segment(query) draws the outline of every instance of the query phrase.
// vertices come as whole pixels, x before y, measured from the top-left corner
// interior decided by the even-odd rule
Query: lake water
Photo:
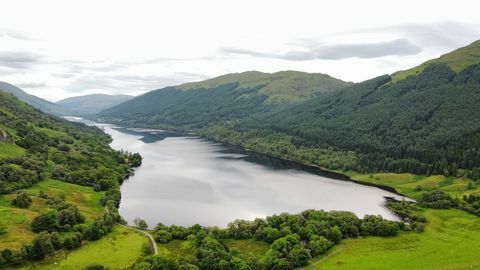
[[[285,212],[297,213],[307,209],[342,210],[351,211],[362,217],[366,214],[379,214],[386,218],[393,220],[398,220],[384,205],[386,196],[401,199],[402,197],[378,188],[361,185],[352,182],[332,179],[304,171],[286,167],[264,159],[260,162],[246,155],[237,153],[223,145],[194,137],[180,137],[161,131],[153,130],[116,128],[106,125],[103,129],[113,137],[112,148],[141,153],[144,163],[135,171],[135,175],[126,180],[121,187],[122,197],[119,212],[130,224],[135,217],[142,217],[152,227],[158,222],[188,226],[196,223],[209,226],[214,225],[223,227],[235,219],[252,219]]]

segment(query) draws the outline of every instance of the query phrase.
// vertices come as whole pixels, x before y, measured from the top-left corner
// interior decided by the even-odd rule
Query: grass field
[[[15,196],[14,194],[4,195],[0,195],[0,225],[6,226],[7,230],[6,234],[0,235],[0,250],[4,248],[19,248],[23,245],[28,244],[35,238],[35,234],[30,229],[30,224],[34,217],[40,213],[45,207],[46,200],[36,196],[41,190],[47,194],[52,195],[57,195],[64,194],[67,201],[73,203],[78,206],[81,212],[86,218],[86,223],[90,223],[97,217],[103,214],[104,208],[100,202],[104,192],[94,192],[93,188],[71,184],[55,180],[47,179],[25,190],[32,195],[33,203],[27,210],[11,206],[11,201]]]
[[[26,150],[21,147],[7,142],[0,142],[0,158],[11,157],[19,156],[24,154]]]
[[[230,240],[225,240],[224,243],[230,248],[234,248],[238,250],[243,256],[251,258],[255,258],[259,259],[264,256],[268,249],[269,249],[270,245],[264,242],[256,241],[252,239],[238,240],[228,239]]]
[[[400,193],[418,200],[423,192],[439,189],[449,193],[454,197],[460,197],[466,194],[480,194],[480,187],[478,184],[474,185],[472,189],[468,189],[468,184],[473,181],[465,178],[460,178],[448,177],[440,175],[427,176],[415,175],[406,173],[402,174],[388,173],[379,173],[370,175],[360,174],[352,172],[346,172],[352,179],[364,182],[390,186],[395,188]],[[420,190],[416,189],[420,186]]]
[[[58,253],[55,257],[39,263],[31,263],[14,269],[45,270],[52,269],[73,270],[82,269],[92,263],[100,264],[111,269],[124,269],[132,265],[142,254],[141,250],[144,243],[148,243],[147,238],[142,234],[131,229],[120,226],[115,226],[114,231],[108,235],[97,241],[86,244],[78,249],[68,253]]]
[[[24,244],[30,243],[35,237],[35,235],[30,229],[30,222],[37,214],[36,212],[28,209],[24,209],[16,208],[11,206],[10,202],[14,195],[7,195],[9,196],[2,195],[0,198],[0,225],[5,226],[8,231],[4,234],[0,235],[0,249],[9,248],[15,249],[20,247]]]
[[[399,236],[390,238],[372,237],[345,240],[335,247],[328,253],[322,257],[314,259],[306,269],[435,269],[457,270],[462,269],[480,269],[480,258],[478,252],[480,248],[480,219],[474,216],[458,210],[425,210],[422,214],[427,217],[428,223],[423,233],[403,233]]]
[[[37,195],[41,191],[49,195],[65,195],[66,202],[70,202],[78,206],[82,214],[84,214],[88,221],[92,221],[103,213],[104,209],[100,202],[105,192],[95,192],[92,187],[83,186],[50,179],[46,180],[42,181],[26,190],[33,195]]]

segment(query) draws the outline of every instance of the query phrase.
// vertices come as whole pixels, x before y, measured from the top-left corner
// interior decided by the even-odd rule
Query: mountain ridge
[[[291,104],[333,91],[353,84],[322,74],[315,74],[299,72],[282,72],[271,74],[251,71],[242,73],[228,74],[205,81],[168,87],[152,91],[109,109],[103,111],[98,114],[100,118],[112,120],[118,118],[129,120],[140,117],[152,123],[159,121],[173,125],[177,124],[198,126],[207,125],[212,121],[234,120],[252,114],[260,113]]]
[[[20,88],[12,84],[6,82],[0,81],[0,90],[3,90],[4,92],[11,93],[19,99],[40,110],[47,113],[57,116],[63,116],[68,114],[67,110],[58,105],[54,103],[29,94]]]
[[[472,179],[480,179],[480,140],[480,115],[477,108],[480,104],[480,58],[475,53],[480,47],[479,41],[427,62],[419,71],[395,82],[395,75],[384,75],[362,82],[319,93],[286,103],[268,103],[268,92],[261,92],[267,86],[258,83],[286,74],[241,73],[185,86],[194,90],[180,92],[175,86],[148,93],[141,99],[136,99],[100,113],[100,117],[128,125],[175,129],[194,132],[215,140],[242,146],[255,151],[335,170],[351,170],[359,172],[409,172],[417,174],[431,174],[456,175],[460,171]],[[247,78],[255,82],[253,87],[240,88],[239,79],[231,81],[232,77],[243,79],[244,85],[249,86]],[[292,84],[283,84],[291,93],[298,94],[294,86],[299,82],[294,79]],[[202,86],[218,86],[214,88],[191,88]],[[161,99],[154,101],[155,95],[162,95]],[[230,78],[230,84],[226,84],[225,78]],[[151,103],[141,103],[142,99]]]
[[[469,66],[475,64],[480,63],[480,40],[477,40],[466,46],[457,49],[451,52],[443,54],[440,57],[429,60],[423,63],[418,66],[405,70],[398,71],[392,74],[392,82],[396,82],[400,80],[404,79],[409,76],[418,74],[422,72],[428,65],[435,64],[444,64],[450,67],[454,72],[459,72]]]
[[[71,97],[55,102],[59,105],[67,109],[72,113],[78,116],[95,114],[103,110],[113,107],[135,97],[128,95],[120,95],[98,94],[91,94],[80,96]]]

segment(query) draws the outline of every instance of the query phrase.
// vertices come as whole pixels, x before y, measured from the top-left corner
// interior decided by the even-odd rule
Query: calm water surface
[[[248,156],[236,153],[222,145],[198,138],[190,137],[176,137],[162,131],[137,129],[116,128],[106,125],[103,129],[113,137],[112,148],[138,152],[144,157],[142,166],[135,171],[135,175],[125,181],[121,188],[122,196],[120,214],[130,222],[136,217],[144,218],[152,227],[159,221],[167,225],[174,224],[187,226],[195,224],[224,226],[235,219],[251,219],[284,212],[297,213],[307,209],[346,210],[351,211],[362,217],[366,214],[379,214],[388,219],[397,220],[395,216],[384,207],[384,195],[401,199],[398,195],[373,187],[365,186],[346,181],[336,180],[306,172],[272,164],[251,162]]]

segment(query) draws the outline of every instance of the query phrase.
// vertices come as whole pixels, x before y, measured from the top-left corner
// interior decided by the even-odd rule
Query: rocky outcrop
[[[6,141],[8,139],[8,135],[5,131],[1,130],[0,131],[0,141]]]

